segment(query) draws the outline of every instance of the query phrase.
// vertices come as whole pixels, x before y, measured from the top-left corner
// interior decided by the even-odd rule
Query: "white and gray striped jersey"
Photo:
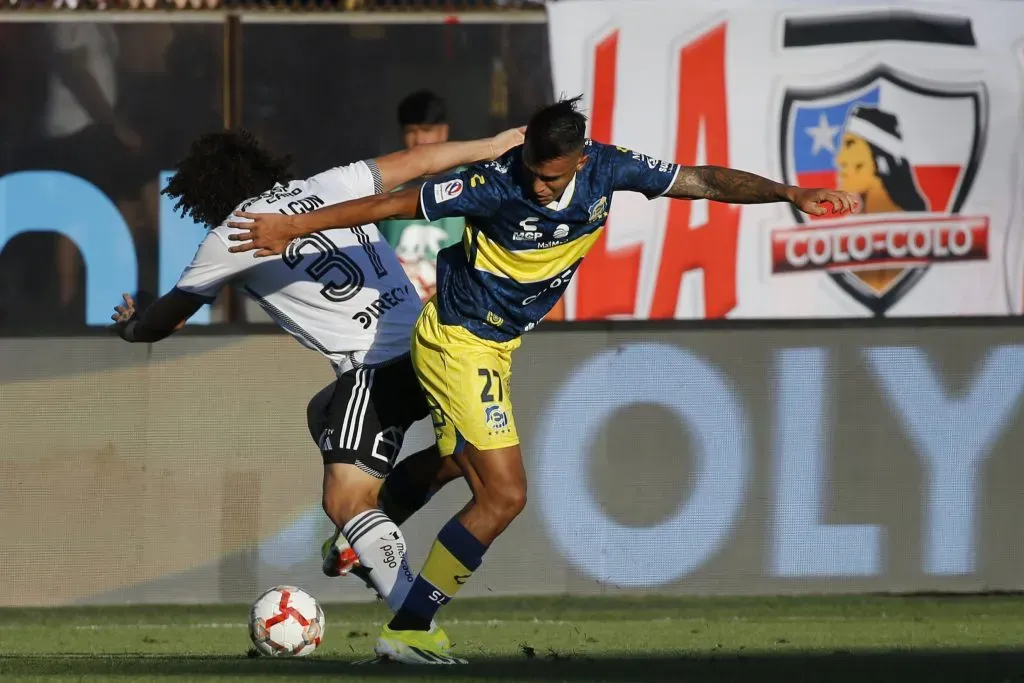
[[[331,229],[293,240],[282,255],[255,259],[253,252],[231,253],[228,248],[237,244],[227,237],[238,230],[221,225],[210,231],[178,281],[177,289],[212,300],[226,283],[251,296],[271,316],[275,323],[304,345],[325,355],[340,373],[354,367],[379,365],[409,352],[411,330],[421,309],[420,299],[395,254],[373,223],[354,229]],[[329,205],[381,192],[380,172],[372,159],[334,168],[309,178],[277,186],[242,203],[237,209],[257,213],[301,214]]]

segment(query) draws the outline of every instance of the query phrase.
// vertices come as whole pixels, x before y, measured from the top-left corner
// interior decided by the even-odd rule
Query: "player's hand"
[[[242,232],[230,234],[229,240],[243,243],[230,247],[229,251],[236,253],[256,250],[255,257],[265,257],[283,253],[288,243],[303,234],[295,229],[291,216],[280,214],[260,214],[237,211],[233,214],[237,219],[228,221],[227,226],[242,230]]]
[[[843,215],[859,211],[860,205],[860,199],[856,194],[844,191],[824,189],[809,189],[793,187],[790,192],[790,202],[805,213],[816,216],[831,215]]]
[[[115,313],[110,317],[114,322],[109,329],[123,339],[130,341],[128,328],[135,325],[136,311],[135,303],[129,293],[123,293],[123,303],[115,307]]]
[[[526,127],[517,127],[498,134],[491,139],[491,160],[499,158],[509,150],[524,144]]]
[[[115,313],[110,318],[116,323],[126,323],[134,318],[136,314],[135,304],[132,297],[127,293],[123,293],[123,303],[119,305],[115,306]]]

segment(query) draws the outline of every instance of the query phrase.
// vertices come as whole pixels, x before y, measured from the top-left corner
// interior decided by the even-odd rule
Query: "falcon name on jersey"
[[[290,242],[282,255],[256,259],[251,253],[231,253],[229,235],[239,231],[222,224],[209,232],[177,284],[177,289],[212,300],[223,286],[230,283],[254,299],[278,325],[305,346],[320,352],[341,372],[360,365],[377,365],[408,353],[411,330],[421,308],[419,297],[390,246],[372,224],[353,229],[332,229],[304,236]],[[380,174],[373,160],[335,168],[304,180],[294,180],[241,203],[239,210],[261,213],[279,212],[290,215],[313,211],[325,206],[381,192]]]
[[[606,221],[615,191],[635,191],[653,199],[669,191],[679,167],[624,148],[586,141],[587,163],[577,172],[559,200],[544,206],[534,200],[530,181],[523,165],[521,146],[509,151],[497,161],[475,165],[460,173],[428,182],[421,187],[421,210],[428,221],[457,215],[466,217],[466,231],[461,244],[448,247],[438,254],[437,302],[441,323],[461,325],[482,339],[508,342],[533,328],[558,301],[586,253],[597,240]]]

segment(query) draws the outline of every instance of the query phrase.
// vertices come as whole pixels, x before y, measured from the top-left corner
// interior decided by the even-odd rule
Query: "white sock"
[[[346,524],[342,533],[359,558],[361,565],[371,570],[369,578],[378,592],[387,602],[392,612],[396,612],[404,600],[416,577],[410,570],[406,556],[406,542],[400,529],[388,516],[378,509],[371,509],[357,515]]]

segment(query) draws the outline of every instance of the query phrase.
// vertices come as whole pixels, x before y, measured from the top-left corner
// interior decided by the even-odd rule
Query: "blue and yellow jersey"
[[[475,165],[459,173],[429,181],[421,189],[421,210],[428,221],[460,215],[467,219],[463,241],[439,252],[437,262],[437,304],[441,323],[462,326],[480,338],[495,341],[513,340],[534,327],[557,303],[585,255],[598,238],[606,222],[614,191],[635,191],[652,198],[665,194],[673,182],[679,167],[626,149],[588,141],[585,150],[588,161],[576,174],[560,200],[546,206],[534,202],[519,148],[511,150],[497,161]]]

